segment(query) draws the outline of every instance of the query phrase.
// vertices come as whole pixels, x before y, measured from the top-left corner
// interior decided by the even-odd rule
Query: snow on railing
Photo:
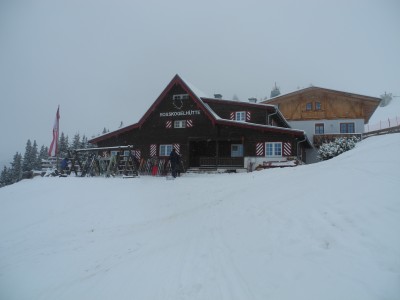
[[[379,123],[371,124],[366,124],[364,130],[365,133],[379,130],[393,127],[400,126],[400,117],[396,116],[395,118],[389,118],[385,120],[381,120]]]

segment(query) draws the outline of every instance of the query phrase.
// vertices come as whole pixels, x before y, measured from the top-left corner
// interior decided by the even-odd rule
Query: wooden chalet
[[[361,138],[364,128],[364,124],[368,123],[370,118],[380,103],[381,99],[379,98],[317,87],[310,87],[290,93],[278,96],[263,102],[265,104],[276,105],[293,128],[297,128],[306,131],[307,135],[313,142],[314,146],[318,147],[323,142],[332,140],[337,137],[348,136],[356,136]]]
[[[135,156],[141,163],[155,157],[166,160],[173,148],[181,155],[185,169],[192,168],[204,168],[234,170],[243,169],[266,162],[277,161],[281,162],[290,161],[300,162],[305,160],[305,149],[312,147],[303,130],[292,129],[278,109],[272,105],[259,104],[211,98],[207,97],[180,77],[176,75],[139,121],[139,122],[92,139],[88,141],[98,147],[110,147],[132,145],[132,149]]]

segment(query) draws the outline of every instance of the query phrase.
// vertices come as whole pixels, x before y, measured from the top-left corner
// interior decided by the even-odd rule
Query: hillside
[[[386,106],[382,107],[383,106],[379,106],[373,114],[370,119],[369,122],[370,125],[374,125],[381,122],[385,122],[389,119],[390,119],[394,122],[396,122],[400,123],[400,98],[396,97],[394,97],[390,103]]]
[[[143,176],[135,179],[101,178],[39,178],[28,180],[0,189],[0,299],[16,300],[47,299],[120,299],[206,299],[210,300],[279,299],[358,299],[400,299],[400,188],[399,173],[400,133],[369,138],[358,144],[356,148],[334,159],[316,164],[284,169],[274,169],[244,174],[204,175],[189,175],[173,180]]]

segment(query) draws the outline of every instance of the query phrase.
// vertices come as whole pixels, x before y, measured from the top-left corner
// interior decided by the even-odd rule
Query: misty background
[[[52,138],[52,128],[57,108],[60,104],[60,130],[71,138],[77,133],[91,137],[100,134],[105,126],[110,131],[117,129],[122,121],[125,126],[137,122],[159,95],[176,73],[207,94],[221,93],[226,99],[232,99],[235,94],[242,102],[251,97],[268,98],[275,83],[286,93],[312,85],[378,97],[386,91],[400,96],[400,0],[281,1],[177,0],[164,1],[48,0],[20,0],[12,1],[0,0],[0,168],[11,160],[16,151],[24,153],[27,139],[35,140],[39,146],[49,146]]]

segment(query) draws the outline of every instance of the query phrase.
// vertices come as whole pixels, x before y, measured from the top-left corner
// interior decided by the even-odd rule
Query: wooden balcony
[[[336,134],[315,134],[313,138],[313,143],[315,147],[317,147],[321,146],[321,144],[333,141],[337,138],[345,137],[349,138],[354,136],[358,138],[358,139],[362,139],[362,134],[360,133],[340,133]]]

